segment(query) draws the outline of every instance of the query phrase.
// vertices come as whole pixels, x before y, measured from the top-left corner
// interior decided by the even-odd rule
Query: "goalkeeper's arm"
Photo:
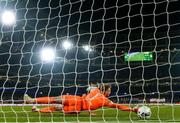
[[[128,111],[137,112],[138,108],[136,107],[137,108],[132,108],[128,106],[120,104],[114,103],[112,101],[108,100],[107,102],[106,100],[105,106],[108,107],[112,108],[116,108],[123,111]]]

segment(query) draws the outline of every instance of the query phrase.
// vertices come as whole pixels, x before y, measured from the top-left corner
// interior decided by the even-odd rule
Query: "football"
[[[138,117],[142,119],[149,119],[151,116],[151,109],[149,107],[145,106],[141,106],[138,110],[137,113]]]

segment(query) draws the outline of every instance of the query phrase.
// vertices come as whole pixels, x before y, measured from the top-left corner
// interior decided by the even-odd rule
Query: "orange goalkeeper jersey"
[[[98,88],[92,90],[91,91],[88,95],[84,97],[83,102],[83,110],[95,110],[104,106],[107,107],[113,108],[117,108],[124,111],[133,111],[133,109],[127,106],[115,103],[114,103],[111,101],[106,97],[102,94]]]

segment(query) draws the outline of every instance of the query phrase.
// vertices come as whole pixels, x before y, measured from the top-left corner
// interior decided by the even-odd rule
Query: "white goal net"
[[[139,122],[143,121],[152,122],[178,122],[180,113],[178,104],[180,104],[180,71],[180,59],[179,55],[180,44],[180,4],[179,0],[0,0],[0,97],[0,122]],[[111,94],[107,98],[114,103],[129,107],[148,106],[151,110],[151,117],[147,119],[137,115],[135,110],[131,111],[125,111],[119,110],[117,105],[113,107],[103,104],[94,110],[83,110],[85,103],[82,103],[80,113],[64,113],[66,103],[59,104],[61,100],[57,100],[58,104],[50,103],[41,103],[44,101],[28,102],[33,104],[24,104],[24,95],[28,96],[34,99],[41,97],[54,97],[68,95],[80,96],[81,99],[86,99],[82,95],[91,93],[92,90],[107,84],[111,86]],[[53,110],[49,113],[45,113],[34,110],[34,105],[38,109],[49,106],[59,105],[63,107],[56,107],[58,110]],[[91,99],[94,101],[97,95]],[[64,107],[62,111],[58,109]]]

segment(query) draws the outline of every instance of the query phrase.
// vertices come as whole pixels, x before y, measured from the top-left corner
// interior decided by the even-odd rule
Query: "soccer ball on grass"
[[[144,119],[149,119],[151,116],[151,109],[149,107],[145,106],[140,106],[142,107],[138,108],[137,114],[139,118]]]

